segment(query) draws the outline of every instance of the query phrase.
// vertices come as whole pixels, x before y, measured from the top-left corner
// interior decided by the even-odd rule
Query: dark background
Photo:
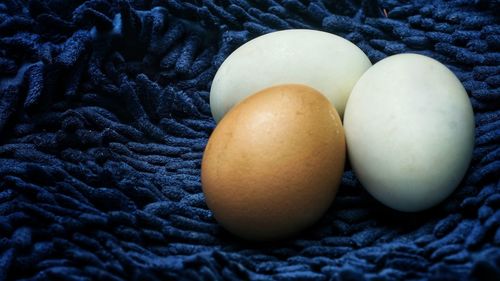
[[[244,1],[178,1],[174,0],[114,1],[35,1],[5,0],[0,2],[0,280],[217,280],[221,279],[290,280],[500,280],[500,112],[500,1],[344,1]],[[210,113],[208,99],[211,80],[222,61],[235,49],[246,41],[271,31],[291,28],[311,28],[338,34],[358,45],[374,63],[389,55],[405,52],[416,52],[430,56],[447,65],[460,79],[469,93],[476,117],[476,141],[473,159],[464,181],[445,202],[427,211],[407,215],[389,209],[369,197],[347,166],[339,193],[329,212],[312,228],[286,241],[252,244],[238,240],[219,227],[204,202],[199,176],[202,153],[208,137],[215,125]]]

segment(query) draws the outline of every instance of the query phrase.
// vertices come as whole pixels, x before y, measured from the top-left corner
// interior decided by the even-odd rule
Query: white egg
[[[347,40],[332,34],[314,30],[296,29],[275,32],[264,35],[247,42],[232,53],[223,63],[218,70],[212,83],[210,94],[210,105],[214,119],[218,122],[233,106],[246,97],[261,90],[275,85],[291,83],[308,85],[324,94],[342,116],[348,96],[357,80],[372,65],[366,55],[356,46]]]
[[[428,57],[415,54],[403,54],[389,57],[379,62],[365,72],[354,87],[347,104],[344,119],[344,125],[350,161],[355,173],[368,192],[385,205],[401,211],[419,211],[436,205],[452,193],[463,177],[471,160],[474,141],[474,117],[472,107],[464,87],[453,73],[441,63]]]

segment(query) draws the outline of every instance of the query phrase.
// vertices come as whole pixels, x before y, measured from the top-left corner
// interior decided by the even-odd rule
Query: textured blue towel
[[[208,280],[231,279],[278,280],[500,280],[500,4],[499,0],[371,1],[240,0],[220,1],[137,0],[133,1],[3,0],[0,4],[0,280]],[[331,209],[316,225],[297,236],[278,243],[250,244],[231,236],[218,225],[205,205],[200,183],[200,162],[207,139],[215,125],[210,113],[208,99],[210,83],[219,65],[235,48],[255,37],[277,29],[310,28],[338,34],[358,45],[374,63],[389,55],[411,51],[431,56],[446,64],[465,85],[474,108],[477,128],[473,160],[464,181],[447,201],[430,210],[413,214],[400,213],[384,207],[365,192],[349,168],[345,171],[340,191]]]

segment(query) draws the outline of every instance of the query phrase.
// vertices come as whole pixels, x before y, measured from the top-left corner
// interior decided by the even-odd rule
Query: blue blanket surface
[[[371,0],[308,1],[302,0],[219,1],[137,0],[132,1],[4,0],[0,2],[0,280],[321,280],[500,280],[500,0],[437,0],[433,1]],[[231,236],[218,225],[205,205],[199,177],[202,154],[208,138],[215,125],[211,115],[208,100],[210,84],[218,67],[231,52],[248,40],[272,31],[291,28],[310,28],[338,34],[358,45],[374,63],[389,55],[405,52],[415,52],[430,56],[447,65],[459,78],[467,90],[475,112],[476,138],[473,160],[463,182],[445,202],[427,211],[416,213],[403,213],[388,209],[370,197],[348,167],[345,171],[337,198],[328,213],[313,227],[290,239],[271,243],[248,243]]]

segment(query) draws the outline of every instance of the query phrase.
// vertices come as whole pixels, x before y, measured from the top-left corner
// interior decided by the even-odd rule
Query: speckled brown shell
[[[334,198],[339,186],[345,162],[345,138],[340,118],[335,109],[324,96],[308,86],[291,84],[272,87],[259,92],[247,98],[237,105],[223,118],[210,137],[203,157],[201,180],[208,207],[212,210],[217,221],[229,231],[241,237],[252,240],[266,240],[280,238],[297,232],[316,222],[329,207]]]

